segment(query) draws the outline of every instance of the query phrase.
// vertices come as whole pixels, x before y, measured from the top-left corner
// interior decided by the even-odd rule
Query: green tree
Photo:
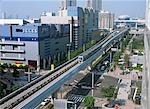
[[[19,77],[19,72],[16,68],[15,70],[14,68],[13,77]]]
[[[116,52],[113,57],[113,62],[114,60],[115,64],[119,64],[118,63],[119,58],[120,60],[121,52]]]
[[[114,97],[115,87],[113,86],[108,86],[110,87],[106,87],[102,88],[101,93],[102,91],[102,94],[106,99],[107,97],[109,101],[110,100]]]
[[[94,97],[90,96],[86,96],[84,100],[84,106],[88,109],[92,109],[94,107],[94,103],[95,101]]]
[[[4,68],[0,66],[0,73],[4,73]]]
[[[129,64],[129,55],[127,54],[126,53],[124,57],[125,61],[125,67],[128,68]]]

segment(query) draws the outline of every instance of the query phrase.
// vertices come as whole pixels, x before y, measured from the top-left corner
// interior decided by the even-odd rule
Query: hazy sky
[[[17,16],[26,18],[28,16],[35,17],[39,17],[42,11],[47,11],[56,12],[58,11],[60,6],[60,1],[62,0],[0,0],[0,12],[6,12],[8,18],[8,16],[16,17]],[[123,15],[128,15],[132,17],[137,17],[144,18],[145,14],[145,0],[103,0],[103,9],[106,10],[110,11],[116,14],[116,16]],[[85,7],[85,1],[87,0],[78,0],[78,6],[82,6]],[[1,14],[0,16],[1,18]]]

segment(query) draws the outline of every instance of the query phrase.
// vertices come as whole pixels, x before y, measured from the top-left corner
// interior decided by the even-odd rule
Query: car
[[[48,98],[43,101],[48,102],[52,100]]]
[[[42,104],[40,105],[44,106],[48,103],[44,101],[40,103]]]
[[[78,55],[78,59],[81,63],[82,62],[84,61],[84,58],[81,54],[79,57]]]
[[[45,98],[43,102],[41,102],[41,105],[44,106],[48,104],[50,101],[51,103],[51,99],[50,98],[46,98],[46,100]]]
[[[105,66],[101,66],[101,71],[103,71],[107,68]]]

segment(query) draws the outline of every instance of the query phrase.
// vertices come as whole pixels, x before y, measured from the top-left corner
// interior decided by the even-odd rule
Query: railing
[[[22,50],[12,50],[4,49],[0,49],[0,52],[11,53],[24,53],[26,51]]]
[[[10,57],[2,56],[0,58],[2,60],[19,60],[24,61],[26,59],[24,58],[14,57]]]
[[[24,46],[25,44],[26,43],[18,42],[9,42],[5,41],[7,42],[0,42],[0,45],[17,45]]]

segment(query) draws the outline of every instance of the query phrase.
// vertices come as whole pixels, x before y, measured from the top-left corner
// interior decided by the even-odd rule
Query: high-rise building
[[[99,24],[98,24],[100,29],[113,29],[114,27],[114,16],[116,16],[112,13],[105,11],[101,11],[99,14]]]
[[[146,0],[146,29],[144,38],[145,54],[145,66],[144,70],[146,71],[143,72],[143,76],[142,79],[143,77],[142,92],[142,104],[141,102],[142,106],[142,109],[150,109],[150,0]]]
[[[86,6],[87,8],[91,8],[97,11],[103,10],[102,9],[102,0],[86,0]]]
[[[61,9],[66,9],[71,6],[77,6],[77,1],[75,0],[62,0],[61,5]]]

